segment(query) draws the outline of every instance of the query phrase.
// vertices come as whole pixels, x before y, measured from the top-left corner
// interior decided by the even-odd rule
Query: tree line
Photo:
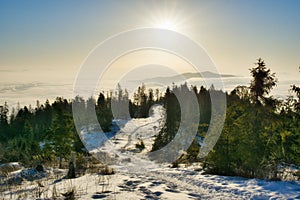
[[[40,163],[57,162],[60,168],[63,160],[68,160],[72,152],[85,153],[86,151],[76,131],[72,114],[72,104],[76,104],[78,106],[83,108],[87,114],[92,107],[96,110],[97,116],[100,123],[104,130],[108,130],[111,125],[112,117],[110,110],[110,99],[105,97],[101,92],[96,102],[92,97],[86,101],[82,97],[77,97],[71,101],[58,96],[51,105],[48,100],[42,105],[37,101],[36,108],[27,107],[19,108],[15,111],[13,110],[11,115],[9,115],[9,110],[6,103],[2,106],[0,106],[0,163],[20,161],[27,165],[34,165]]]
[[[269,95],[272,89],[277,83],[276,75],[266,68],[265,62],[261,59],[258,59],[255,67],[250,70],[252,78],[251,82],[249,86],[238,86],[228,94],[221,91],[216,91],[213,86],[208,90],[203,87],[199,90],[195,87],[189,88],[189,92],[194,92],[197,96],[201,114],[197,135],[188,150],[185,156],[179,158],[174,164],[181,162],[192,162],[199,161],[203,163],[204,170],[209,173],[225,175],[237,175],[237,176],[275,179],[279,178],[277,173],[277,165],[283,163],[300,165],[300,87],[292,84],[291,91],[295,96],[290,96],[285,100],[279,100]],[[225,93],[227,100],[226,118],[220,138],[212,151],[203,160],[198,157],[200,146],[201,138],[205,137],[211,120],[210,92]],[[187,86],[183,85],[176,87],[171,90],[168,88],[162,101],[167,111],[167,117],[165,125],[158,135],[153,146],[153,151],[160,149],[174,138],[178,130],[180,120],[180,106],[174,94],[175,89],[181,91]],[[218,123],[218,119],[214,119],[214,123]]]
[[[20,161],[29,164],[52,161],[57,160],[60,166],[63,159],[68,159],[72,151],[80,153],[85,152],[84,146],[80,140],[75,128],[72,112],[72,105],[76,104],[84,113],[82,123],[89,124],[90,114],[94,109],[102,130],[109,131],[112,124],[113,116],[117,118],[126,118],[130,117],[139,118],[148,117],[150,107],[157,103],[163,105],[166,110],[166,122],[156,137],[151,151],[160,149],[173,140],[179,128],[182,116],[180,105],[176,93],[184,96],[195,95],[199,104],[200,117],[197,134],[187,151],[185,156],[180,158],[175,162],[193,162],[198,161],[202,162],[205,170],[210,173],[226,175],[237,175],[247,177],[276,178],[276,168],[279,163],[286,163],[300,165],[300,87],[292,85],[291,90],[294,95],[284,100],[277,99],[269,95],[271,91],[277,84],[276,76],[266,66],[262,59],[258,59],[255,67],[250,70],[252,80],[249,86],[238,86],[229,93],[217,90],[212,86],[208,89],[202,86],[199,88],[185,84],[178,86],[168,87],[163,95],[157,90],[147,89],[145,85],[141,85],[130,99],[127,91],[118,86],[115,93],[100,93],[97,99],[91,98],[85,100],[81,97],[77,97],[71,101],[60,97],[51,104],[47,101],[43,104],[37,103],[36,108],[26,107],[18,109],[10,114],[7,104],[0,106],[0,162]],[[226,95],[227,101],[226,119],[220,138],[212,151],[204,158],[200,159],[198,155],[200,150],[201,138],[205,137],[212,119],[211,97],[210,93]],[[119,109],[112,109],[115,105]],[[188,103],[185,107],[189,110]],[[217,117],[215,123],[219,123]]]
[[[82,115],[79,115],[79,126],[87,126],[93,123],[91,115],[96,113],[97,121],[104,132],[109,132],[112,125],[113,118],[121,118],[136,117],[140,118],[149,116],[149,108],[156,102],[158,102],[159,95],[157,93],[155,101],[154,93],[152,89],[147,90],[145,85],[140,86],[134,96],[133,100],[130,100],[126,88],[124,91],[119,84],[114,94],[111,90],[105,96],[102,91],[97,98],[91,97],[86,100],[83,97],[77,96],[72,100],[68,100],[58,96],[51,105],[48,99],[43,105],[38,100],[35,109],[28,105],[21,108],[13,108],[10,114],[7,103],[0,107],[0,163],[13,162],[17,161],[29,165],[34,165],[38,163],[49,163],[54,162],[58,163],[59,167],[62,167],[62,161],[70,159],[71,151],[82,154],[87,152],[75,128],[74,117],[72,113],[72,106],[75,106]],[[115,113],[111,112],[114,104],[116,106]],[[124,112],[127,108],[128,112]]]

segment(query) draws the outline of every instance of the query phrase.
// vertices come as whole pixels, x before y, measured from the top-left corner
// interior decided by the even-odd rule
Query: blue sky
[[[204,46],[221,71],[228,72],[236,70],[240,73],[247,74],[247,70],[239,70],[245,66],[251,67],[256,58],[263,57],[274,71],[286,68],[291,71],[299,65],[300,41],[299,37],[300,33],[300,2],[292,0],[284,1],[252,1],[238,0],[232,1],[228,0],[214,1],[90,1],[61,1],[57,0],[49,1],[30,0],[26,1],[6,1],[0,0],[0,9],[0,66],[12,68],[32,68],[39,67],[76,69],[92,48],[111,35],[133,28],[151,26],[151,20],[159,15],[166,16],[171,20],[179,17],[183,19],[179,32],[186,34]]]
[[[54,83],[61,81],[65,81],[72,84],[82,63],[89,53],[95,46],[109,37],[120,32],[136,28],[155,27],[160,23],[167,20],[177,26],[176,31],[186,35],[203,46],[218,68],[221,73],[237,74],[245,76],[249,76],[249,68],[253,67],[257,58],[261,57],[265,60],[268,67],[281,79],[299,80],[298,66],[300,65],[300,1],[292,0],[260,0],[248,1],[244,0],[180,1],[102,1],[56,0],[46,1],[34,0],[20,1],[0,0],[0,74],[1,82],[21,82],[40,81]]]

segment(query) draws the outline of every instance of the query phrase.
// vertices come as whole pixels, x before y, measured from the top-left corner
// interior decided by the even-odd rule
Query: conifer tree
[[[264,96],[269,94],[272,88],[277,85],[277,80],[274,73],[271,73],[270,69],[267,69],[264,61],[260,58],[259,58],[256,63],[256,67],[255,67],[249,70],[253,78],[250,85],[250,91],[253,97],[255,103],[259,104],[260,102],[261,104],[264,99],[266,97]]]

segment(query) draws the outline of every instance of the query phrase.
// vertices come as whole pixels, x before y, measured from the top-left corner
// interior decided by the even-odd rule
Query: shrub
[[[144,149],[145,149],[145,145],[143,141],[144,140],[139,140],[141,141],[134,146],[141,151]]]

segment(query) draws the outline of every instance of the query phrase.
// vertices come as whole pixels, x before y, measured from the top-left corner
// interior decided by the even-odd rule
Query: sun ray
[[[184,23],[183,22],[185,18],[185,17],[182,13],[182,9],[178,8],[176,3],[174,2],[171,7],[170,4],[167,8],[167,6],[153,7],[153,8],[150,14],[149,12],[150,23],[152,27],[157,28],[166,29],[175,31],[179,31],[184,27],[182,27]]]

